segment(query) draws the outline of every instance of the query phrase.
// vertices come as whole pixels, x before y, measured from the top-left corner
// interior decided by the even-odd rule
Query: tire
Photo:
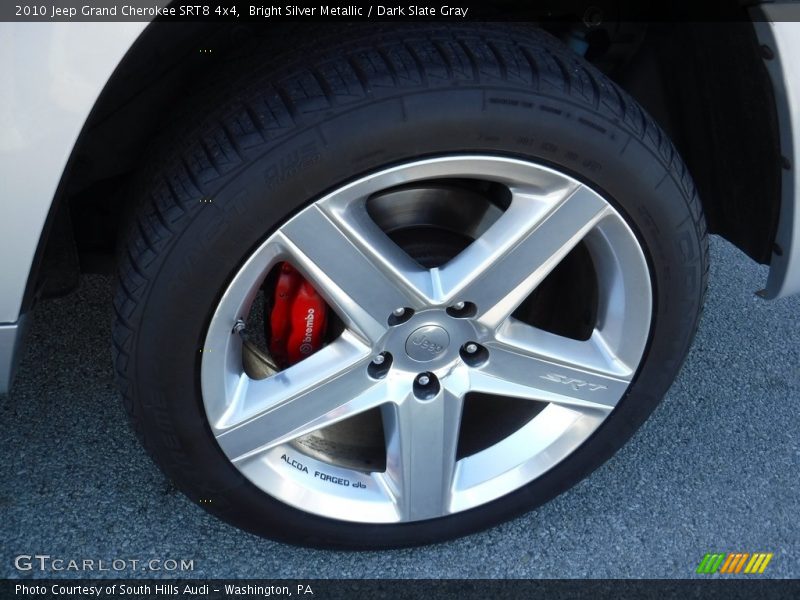
[[[696,330],[706,286],[708,257],[706,226],[690,175],[668,138],[638,104],[595,69],[543,32],[518,26],[402,27],[381,31],[358,29],[288,53],[278,62],[259,57],[228,80],[220,96],[201,94],[186,104],[185,124],[165,136],[142,180],[141,206],[122,258],[115,300],[114,359],[118,382],[132,425],[157,464],[194,503],[238,527],[288,543],[337,548],[378,548],[432,543],[496,525],[564,492],[607,460],[649,416],[676,376]],[[268,271],[281,260],[291,260],[331,306],[327,346],[279,375],[259,382],[237,371],[246,350],[232,328],[237,317],[249,318],[256,294],[269,298]],[[384,475],[345,462],[346,437],[335,439],[330,455],[315,455],[302,441],[314,425],[301,422],[333,407],[348,416],[366,408],[379,411],[386,452]],[[301,397],[303,411],[275,412],[265,421],[258,412],[282,380],[301,389],[310,381],[337,394],[287,394],[282,410]],[[420,265],[438,266],[440,291],[415,288]],[[284,440],[267,451],[251,448],[254,423]],[[570,361],[596,340],[601,331],[612,354]],[[486,227],[459,223],[475,207],[493,216]],[[533,345],[552,343],[543,356],[516,349],[516,332]],[[360,375],[323,375],[335,359],[348,362]],[[331,242],[353,223],[368,233],[340,242]],[[588,210],[592,219],[562,240],[562,232]],[[393,298],[406,298],[400,318],[387,309]],[[518,462],[495,472],[489,457]],[[401,207],[413,206],[411,226],[402,225]],[[390,358],[377,370],[371,359],[379,352]],[[364,462],[371,445],[353,442]],[[446,212],[446,219],[430,216],[433,204]],[[413,344],[434,348],[423,357]],[[240,392],[231,391],[230,381],[244,382]],[[377,405],[377,390],[392,402]]]

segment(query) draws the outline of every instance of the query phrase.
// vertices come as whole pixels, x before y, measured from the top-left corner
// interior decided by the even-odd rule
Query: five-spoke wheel
[[[623,396],[641,360],[649,332],[652,300],[647,262],[636,238],[619,212],[596,192],[567,175],[534,163],[501,157],[464,155],[414,161],[369,175],[328,194],[289,220],[255,250],[232,280],[210,322],[201,368],[204,405],[215,436],[224,453],[249,480],[271,495],[308,512],[340,520],[383,523],[432,519],[478,506],[515,490],[551,468],[590,436]],[[230,332],[234,323],[251,312],[252,303],[270,270],[280,261],[290,261],[318,290],[344,325],[341,332],[323,348],[303,361],[262,380],[251,379],[243,370],[241,340]],[[531,325],[513,315],[564,259],[580,245],[594,276],[587,279],[585,294],[594,298],[592,329],[586,339],[576,339]],[[452,258],[428,269],[393,240],[387,222],[402,222],[403,228],[434,228],[430,221],[415,221],[410,206],[425,206],[415,217],[452,212],[453,222],[464,205],[482,203],[471,210],[481,219],[456,232],[469,239]],[[309,452],[301,440],[376,408],[381,415],[371,425],[382,429],[386,452],[377,469],[353,466],[352,443],[346,457],[337,456],[335,443],[325,452]],[[465,401],[473,394],[538,404],[512,431],[505,428],[472,454],[459,453],[459,445],[471,446],[461,425]],[[371,203],[380,200],[382,209],[379,227]],[[455,182],[472,184],[460,197]],[[497,428],[490,415],[485,416],[484,429]],[[475,188],[493,190],[483,196]],[[497,207],[498,194],[507,200]]]

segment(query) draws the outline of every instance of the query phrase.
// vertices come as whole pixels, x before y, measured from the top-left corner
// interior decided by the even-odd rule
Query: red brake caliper
[[[281,266],[276,286],[272,310],[269,316],[271,332],[269,350],[278,365],[286,367],[298,362],[321,348],[328,310],[326,303],[309,282],[305,280],[299,272],[285,261]]]

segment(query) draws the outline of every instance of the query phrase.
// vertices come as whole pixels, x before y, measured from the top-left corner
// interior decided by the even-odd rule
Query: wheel
[[[690,177],[669,141],[639,106],[596,70],[540,31],[508,26],[404,28],[373,33],[355,28],[345,40],[324,37],[275,61],[258,56],[223,87],[222,99],[199,95],[184,127],[170,133],[144,177],[142,205],[121,263],[115,306],[114,347],[118,379],[132,423],[157,463],[194,502],[239,527],[286,542],[340,548],[386,547],[433,542],[491,526],[531,508],[568,489],[611,456],[648,416],[676,376],[696,329],[705,289],[708,250],[704,220]]]

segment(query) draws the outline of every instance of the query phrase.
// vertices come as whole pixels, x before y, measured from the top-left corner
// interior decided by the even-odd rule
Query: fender
[[[97,99],[125,54],[148,24],[144,22],[116,23],[48,23],[0,23],[0,67],[5,83],[0,90],[0,179],[3,183],[0,201],[5,213],[0,222],[0,254],[4,259],[0,274],[0,325],[18,321],[28,279],[51,206],[76,141]]]
[[[773,51],[775,57],[765,62],[773,86],[780,129],[780,140],[783,163],[781,185],[781,205],[775,242],[776,246],[772,256],[766,289],[758,294],[767,299],[777,299],[800,292],[800,176],[797,171],[800,158],[800,24],[800,6],[796,3],[761,4],[756,10],[755,31],[760,41]]]
[[[79,135],[99,95],[128,50],[148,24],[143,22],[119,23],[72,23],[53,22],[49,23],[0,23],[0,68],[5,82],[0,90],[0,179],[3,183],[0,193],[0,206],[4,213],[0,223],[0,255],[3,259],[0,276],[0,395],[8,391],[19,354],[26,323],[30,321],[21,314],[23,300],[41,241],[45,234],[53,200]]]

